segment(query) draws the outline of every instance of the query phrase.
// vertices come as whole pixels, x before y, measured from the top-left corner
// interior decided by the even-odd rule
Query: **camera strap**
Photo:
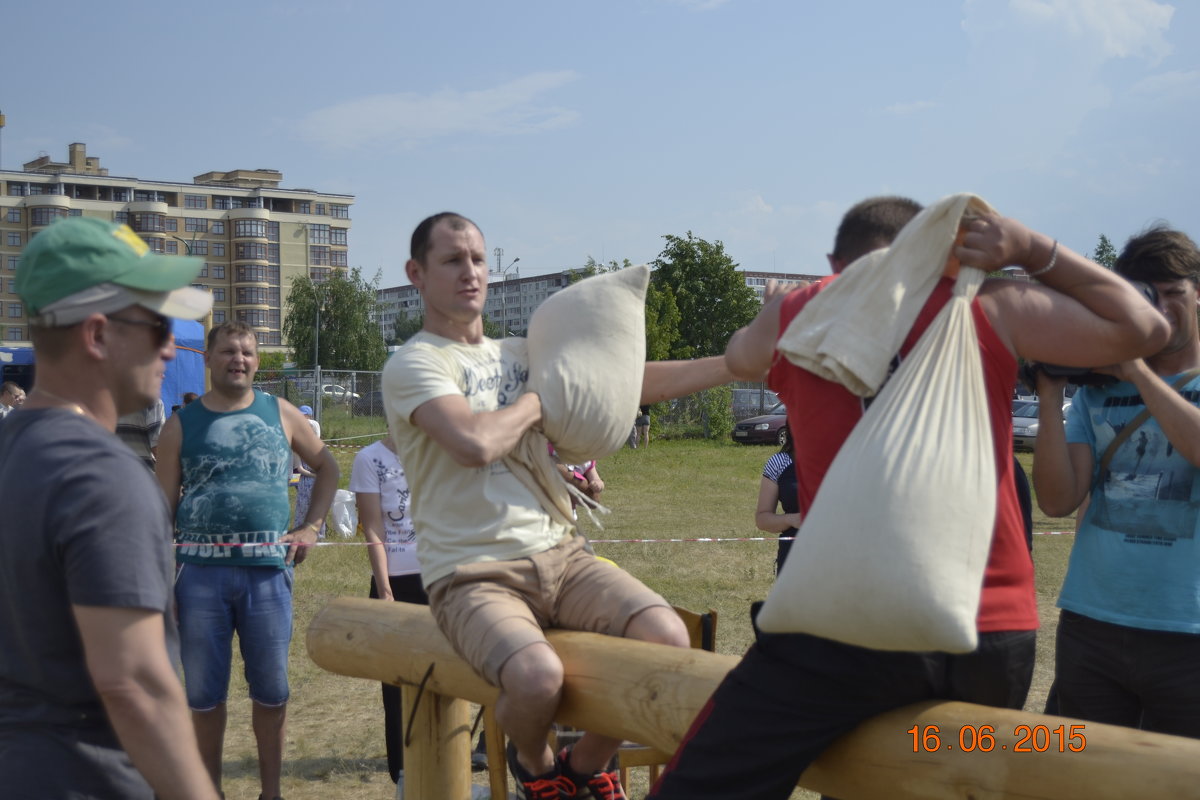
[[[1124,427],[1110,443],[1103,455],[1100,463],[1099,476],[1102,481],[1107,472],[1108,467],[1118,448],[1131,437],[1134,432],[1152,416],[1149,408],[1145,408]],[[1195,368],[1180,375],[1171,385],[1172,390],[1178,391],[1189,382],[1200,374],[1200,368]]]

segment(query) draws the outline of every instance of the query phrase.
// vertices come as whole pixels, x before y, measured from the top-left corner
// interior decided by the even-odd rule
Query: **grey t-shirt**
[[[94,773],[96,765],[87,763],[95,748],[74,742],[77,731],[92,745],[108,725],[85,665],[83,650],[71,609],[72,605],[139,608],[163,612],[171,658],[177,661],[178,641],[172,608],[173,546],[165,501],[159,486],[134,454],[114,435],[87,418],[63,409],[38,409],[10,416],[0,428],[0,629],[0,735],[63,732],[62,738],[78,761],[51,766],[67,782],[71,769]],[[1,759],[0,784],[11,792],[9,780],[39,780],[45,792],[44,765]],[[109,745],[118,747],[109,732]]]

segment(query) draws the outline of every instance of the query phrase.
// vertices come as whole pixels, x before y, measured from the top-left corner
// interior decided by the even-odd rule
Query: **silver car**
[[[1035,400],[1029,401],[1018,400],[1013,403],[1012,419],[1014,447],[1018,449],[1034,449],[1038,428],[1038,421],[1039,401]],[[1071,399],[1067,397],[1062,407],[1062,412],[1064,420],[1071,403]]]

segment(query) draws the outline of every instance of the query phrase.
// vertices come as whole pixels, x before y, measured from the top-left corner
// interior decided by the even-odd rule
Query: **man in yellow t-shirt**
[[[542,632],[547,626],[584,630],[686,647],[688,634],[668,603],[627,573],[593,558],[572,528],[554,520],[501,460],[541,418],[541,398],[524,387],[529,366],[499,343],[483,336],[482,313],[486,299],[488,268],[484,238],[476,224],[457,214],[443,213],[425,219],[414,232],[406,274],[422,295],[425,307],[424,327],[390,360],[383,374],[387,413],[400,458],[408,473],[423,581],[438,625],[462,656],[500,692],[494,711],[510,742],[508,761],[523,797],[589,797],[621,800],[625,797],[611,763],[620,740],[588,733],[575,745],[556,754],[547,746],[547,735],[561,695],[564,667]],[[722,356],[685,362],[651,362],[646,365],[641,402],[650,404],[730,381]]]

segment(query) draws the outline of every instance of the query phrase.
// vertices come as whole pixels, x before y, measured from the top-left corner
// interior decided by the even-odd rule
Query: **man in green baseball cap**
[[[129,228],[88,218],[67,218],[41,231],[27,246],[17,269],[17,290],[29,309],[37,373],[27,402],[0,426],[0,598],[0,726],[0,786],[11,797],[103,797],[217,800],[218,793],[203,765],[176,669],[178,641],[173,610],[173,546],[165,496],[144,465],[113,433],[118,416],[139,410],[159,396],[164,367],[176,352],[167,315],[197,319],[211,308],[210,294],[187,286],[200,271],[200,261],[155,255]]]

